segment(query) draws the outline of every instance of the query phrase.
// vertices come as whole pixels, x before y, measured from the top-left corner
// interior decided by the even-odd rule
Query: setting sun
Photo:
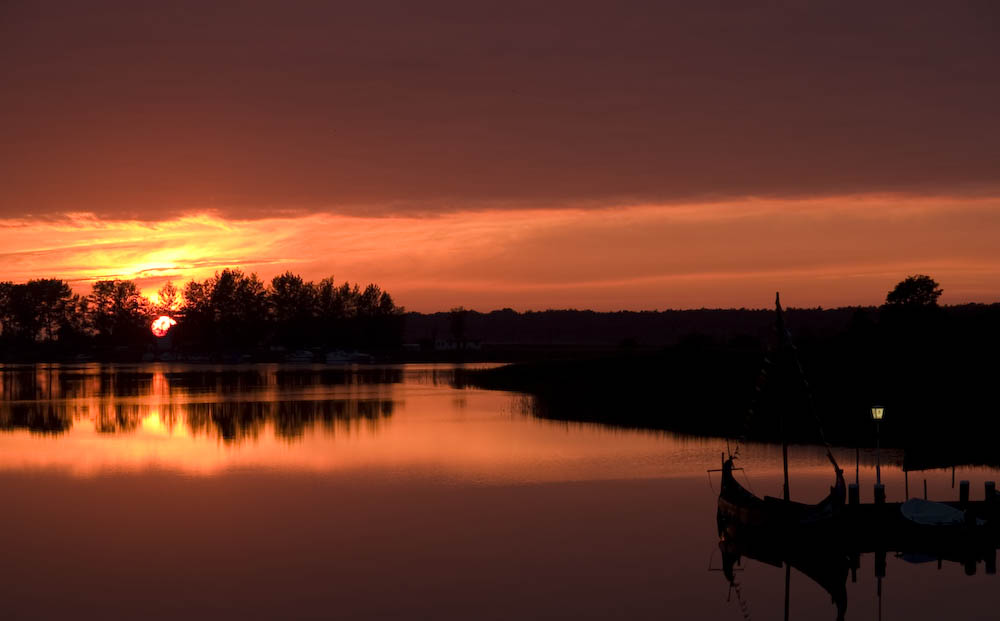
[[[152,333],[157,337],[161,338],[166,336],[172,326],[176,325],[177,321],[168,316],[161,316],[152,322],[151,327]]]

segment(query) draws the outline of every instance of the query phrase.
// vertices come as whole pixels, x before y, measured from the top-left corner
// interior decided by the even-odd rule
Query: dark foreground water
[[[454,388],[449,366],[341,369],[318,366],[90,366],[0,367],[0,619],[279,619],[379,618],[774,619],[784,614],[784,569],[744,558],[732,587],[723,573],[716,523],[717,467],[725,442],[542,421],[529,416],[526,398],[513,394]],[[882,617],[902,619],[994,619],[1000,614],[995,578],[980,563],[971,577],[961,564],[890,554],[882,584]],[[807,502],[819,499],[834,479],[820,449],[792,448],[792,497]],[[792,619],[834,619],[837,611],[821,585],[792,570],[788,605]],[[752,444],[741,449],[747,482],[758,495],[780,493],[780,449]],[[874,557],[864,555],[854,582],[847,576],[848,619],[877,618]],[[951,470],[909,474],[910,491],[942,499],[956,498]],[[956,478],[972,480],[973,498],[982,497],[982,481],[1000,477],[987,469],[958,469]],[[898,466],[883,467],[890,501],[903,499],[904,479]],[[870,502],[873,455],[862,455],[862,499]],[[837,451],[838,458],[853,478],[854,451]]]

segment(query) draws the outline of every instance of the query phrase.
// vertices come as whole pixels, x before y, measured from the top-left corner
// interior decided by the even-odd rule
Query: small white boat
[[[899,507],[904,518],[916,524],[924,526],[960,526],[966,523],[965,512],[947,504],[916,498],[910,498]]]

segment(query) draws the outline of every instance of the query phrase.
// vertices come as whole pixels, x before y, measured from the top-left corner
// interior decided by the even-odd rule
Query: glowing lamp
[[[168,316],[161,316],[151,323],[151,330],[154,335],[159,338],[166,336],[171,327],[178,323],[174,319]]]
[[[879,424],[884,415],[884,407],[880,406],[873,406],[871,409],[871,415],[876,424],[876,470],[877,484],[881,486],[880,465],[880,453],[879,430]]]

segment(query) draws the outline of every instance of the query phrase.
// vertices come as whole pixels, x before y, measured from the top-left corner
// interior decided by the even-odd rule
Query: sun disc
[[[176,325],[177,322],[172,318],[168,316],[161,316],[152,322],[151,329],[155,336],[161,338],[165,336],[172,326]]]

